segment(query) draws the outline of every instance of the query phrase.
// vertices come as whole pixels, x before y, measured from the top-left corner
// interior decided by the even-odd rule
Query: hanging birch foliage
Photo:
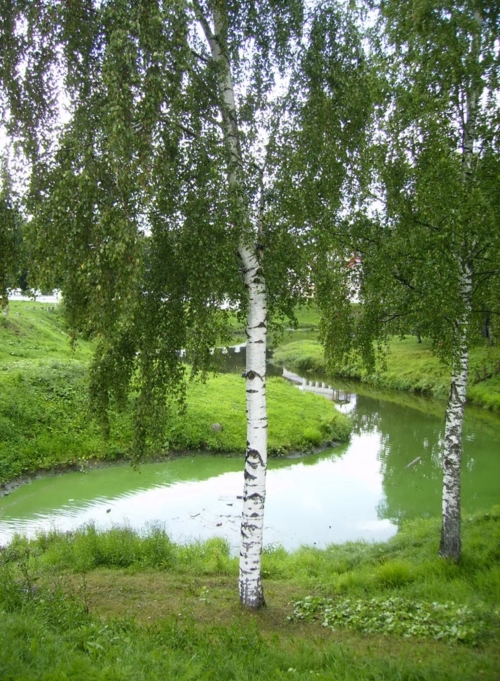
[[[0,166],[0,308],[3,312],[7,307],[9,289],[16,288],[21,273],[22,241],[22,227],[23,223],[22,216],[14,196],[11,179],[5,158]]]

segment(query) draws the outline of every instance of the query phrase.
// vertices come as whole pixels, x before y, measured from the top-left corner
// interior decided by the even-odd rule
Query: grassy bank
[[[379,361],[371,374],[364,368],[359,360],[354,359],[343,367],[338,374],[342,378],[359,380],[379,388],[419,392],[439,397],[446,397],[449,389],[450,369],[432,353],[430,341],[424,339],[420,345],[413,336],[401,340],[394,337],[389,343],[385,365]],[[467,398],[470,403],[492,410],[500,411],[500,374],[484,379],[485,374],[491,373],[498,365],[498,350],[495,355],[487,348],[482,346],[471,349],[470,359],[470,377]],[[301,371],[312,372],[320,374],[325,372],[325,366],[322,345],[315,339],[284,344],[275,350],[273,358],[276,362]]]
[[[126,457],[132,438],[132,400],[126,412],[113,414],[110,439],[104,439],[100,430],[92,420],[87,408],[87,366],[92,353],[92,345],[82,340],[72,352],[60,315],[45,305],[28,303],[11,303],[10,317],[0,317],[0,476],[0,484],[24,474],[66,466],[78,466],[91,459],[111,461]],[[193,383],[188,390],[186,411],[172,413],[162,449],[155,456],[175,451],[192,450],[244,452],[246,439],[245,394],[243,381],[239,376],[227,374],[209,378],[206,383]],[[269,411],[269,448],[271,456],[297,450],[304,451],[330,441],[344,441],[349,438],[350,422],[321,397],[301,393],[281,379],[271,379],[268,383]]]
[[[268,607],[256,614],[242,611],[236,592],[237,560],[230,558],[227,545],[219,539],[188,546],[173,545],[159,527],[140,537],[127,529],[101,533],[90,527],[69,535],[47,534],[30,543],[20,538],[0,554],[0,674],[5,681],[83,679],[134,681],[171,678],[199,680],[300,679],[394,681],[403,679],[419,681],[497,679],[499,666],[500,510],[464,519],[464,556],[461,565],[451,565],[437,558],[439,528],[433,520],[408,523],[394,539],[382,544],[349,543],[320,550],[305,548],[291,554],[276,548],[263,555],[265,587]],[[398,629],[412,614],[411,631]],[[333,621],[341,613],[341,622]]]

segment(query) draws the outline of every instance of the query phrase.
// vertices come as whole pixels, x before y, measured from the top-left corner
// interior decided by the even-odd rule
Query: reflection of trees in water
[[[353,414],[353,433],[360,435],[371,432],[377,432],[380,437],[378,457],[380,462],[380,470],[385,497],[378,506],[378,517],[397,521],[406,517],[433,515],[439,515],[441,491],[441,474],[440,445],[443,427],[442,420],[430,414],[400,404],[358,394],[356,409]],[[408,468],[405,468],[419,456],[419,461]]]
[[[385,499],[378,506],[378,516],[396,521],[410,517],[439,516],[441,505],[442,471],[441,456],[443,449],[444,421],[434,415],[394,403],[358,396],[356,425],[360,430],[376,427],[381,435],[381,446],[379,455]],[[462,502],[465,509],[470,510],[489,506],[499,501],[497,481],[500,473],[500,421],[495,433],[490,424],[483,430],[481,422],[469,417],[464,430],[464,452],[463,457]]]
[[[218,348],[213,352],[217,363],[217,370],[222,373],[240,373],[244,370],[246,361],[246,347],[241,345],[234,348]],[[270,360],[272,356],[272,351],[267,351],[267,365],[266,369],[268,377],[282,375],[282,368],[272,364]]]
[[[442,474],[439,451],[443,425],[441,421],[430,415],[392,403],[380,402],[378,407],[380,415],[379,428],[382,434],[382,446],[379,455],[385,495],[385,500],[379,504],[378,511],[379,517],[398,521],[406,517],[438,515],[440,508]]]
[[[364,432],[379,430],[379,426],[381,417],[377,408],[378,401],[371,398],[367,398],[357,395],[357,407],[352,416],[353,422],[353,434],[360,434]],[[369,407],[368,409],[366,400],[368,400]]]

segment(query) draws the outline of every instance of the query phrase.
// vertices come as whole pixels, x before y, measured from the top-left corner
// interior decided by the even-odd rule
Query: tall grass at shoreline
[[[395,594],[421,599],[440,600],[452,598],[461,602],[485,602],[496,608],[500,602],[500,506],[489,511],[476,513],[463,519],[463,556],[459,565],[437,558],[440,526],[439,519],[420,519],[404,522],[398,534],[385,542],[373,543],[360,541],[329,545],[325,550],[306,546],[290,553],[278,545],[265,547],[263,555],[263,575],[267,580],[293,582],[302,588],[318,591],[325,595],[366,597]],[[151,569],[187,575],[208,576],[238,576],[238,558],[231,557],[228,542],[218,537],[202,542],[175,545],[161,525],[155,525],[138,532],[127,527],[116,527],[110,530],[98,530],[91,524],[67,533],[52,531],[39,533],[35,540],[16,535],[10,544],[2,549],[0,561],[3,565],[21,563],[28,555],[42,572],[57,570],[73,572],[86,572],[101,568],[121,568],[136,571]]]

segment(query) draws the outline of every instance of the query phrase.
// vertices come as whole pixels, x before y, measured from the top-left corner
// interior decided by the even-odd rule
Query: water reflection
[[[404,518],[439,516],[441,509],[442,468],[441,455],[443,450],[444,418],[420,409],[412,409],[394,402],[358,395],[356,409],[353,415],[355,433],[378,432],[381,438],[379,456],[384,495],[378,506],[379,517],[398,522]],[[472,512],[480,508],[488,508],[499,502],[498,480],[500,476],[500,423],[495,429],[484,425],[473,410],[466,410],[463,444],[462,479],[462,507],[467,512]]]
[[[322,396],[329,400],[334,402],[339,406],[343,407],[342,412],[348,413],[354,410],[356,405],[356,395],[350,391],[333,386],[326,382],[320,378],[304,377],[283,367],[282,372],[282,377],[295,384],[301,390],[307,392],[311,392]]]
[[[242,459],[199,456],[192,459],[142,466],[140,476],[129,468],[101,469],[37,481],[0,501],[0,543],[8,541],[14,531],[34,535],[38,531],[53,528],[66,531],[92,521],[102,528],[109,528],[118,523],[140,529],[149,523],[161,521],[175,541],[185,541],[220,536],[227,538],[236,553],[239,543],[239,524],[241,512]],[[381,446],[377,433],[367,437],[354,436],[350,446],[295,461],[272,461],[268,472],[265,529],[265,544],[281,544],[290,549],[306,544],[322,547],[330,543],[357,539],[384,540],[396,532],[397,526],[377,515],[377,505],[383,493],[379,463],[372,453]],[[185,480],[201,466],[211,476],[207,479]],[[122,492],[101,496],[112,481],[111,489],[122,488]],[[220,474],[220,463],[227,470]]]

